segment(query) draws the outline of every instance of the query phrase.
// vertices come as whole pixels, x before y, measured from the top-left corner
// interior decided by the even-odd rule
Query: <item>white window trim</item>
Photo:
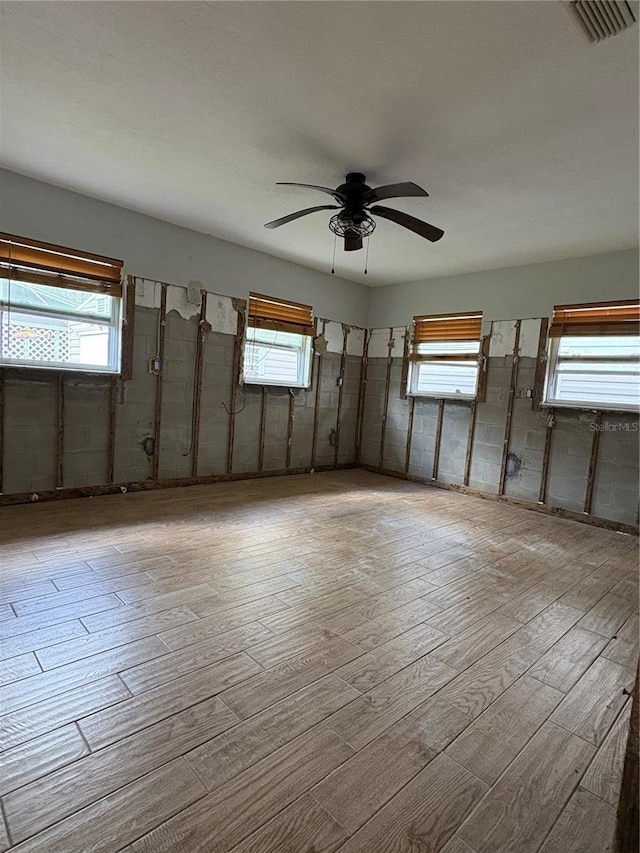
[[[74,362],[54,363],[41,361],[0,357],[0,366],[39,371],[70,372],[77,373],[116,375],[121,373],[123,297],[111,296],[111,319],[89,313],[84,314],[45,308],[41,309],[31,306],[12,305],[4,303],[0,305],[0,312],[14,313],[46,319],[58,319],[81,323],[90,323],[97,326],[103,326],[112,331],[109,335],[109,365],[90,365]],[[38,287],[35,281],[31,286]]]
[[[471,402],[477,399],[479,386],[481,359],[481,343],[479,340],[478,345],[478,353],[469,353],[468,362],[473,362],[475,367],[475,381],[473,394],[453,393],[443,394],[420,392],[414,387],[417,383],[417,379],[420,367],[432,363],[451,364],[460,363],[460,360],[456,361],[451,359],[448,363],[446,359],[416,361],[410,360],[407,378],[407,396],[419,399],[424,399],[462,401]],[[442,342],[446,345],[447,342]]]
[[[283,344],[273,343],[264,345],[273,349],[294,350],[300,353],[301,362],[298,369],[298,381],[294,382],[279,380],[273,378],[248,375],[245,371],[245,354],[243,350],[241,384],[250,385],[308,389],[311,385],[311,381],[314,352],[312,337],[307,335],[298,335],[301,341],[300,350]],[[252,343],[250,336],[250,331],[261,332],[260,328],[248,325],[244,342],[245,352],[247,345]]]
[[[638,405],[632,405],[604,403],[600,404],[592,400],[566,400],[554,398],[550,395],[555,383],[557,373],[558,351],[562,337],[549,337],[547,346],[545,380],[541,407],[590,411],[639,413],[640,409]]]

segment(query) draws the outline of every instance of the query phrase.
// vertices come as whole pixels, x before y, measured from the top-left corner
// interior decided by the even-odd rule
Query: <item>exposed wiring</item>
[[[225,410],[228,415],[235,415],[241,413],[245,409],[247,404],[246,393],[246,387],[242,384],[241,388],[243,395],[243,404],[241,408],[234,411],[230,410],[226,403],[224,401],[220,401],[220,403]]]

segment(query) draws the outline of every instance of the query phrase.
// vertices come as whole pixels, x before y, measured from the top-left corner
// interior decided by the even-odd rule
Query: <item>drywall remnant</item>
[[[204,288],[202,283],[198,280],[192,280],[186,285],[187,297],[187,302],[200,306],[201,296],[201,292]]]
[[[226,334],[235,335],[238,323],[238,310],[232,298],[218,294],[208,293],[207,297],[206,314],[206,319],[211,327],[211,331]]]
[[[160,299],[161,285],[157,282],[147,279],[135,277],[135,304],[140,307],[156,309],[160,308]]]
[[[519,352],[520,357],[524,357],[537,358],[540,334],[541,321],[540,317],[535,319],[526,319],[521,321],[520,333]]]
[[[327,343],[327,352],[342,354],[344,335],[343,328],[343,324],[335,321],[327,321],[324,333]]]
[[[199,299],[197,304],[193,304],[188,300],[186,288],[173,285],[166,285],[167,294],[166,311],[168,315],[171,311],[175,311],[184,319],[190,319],[199,315]]]
[[[314,349],[316,354],[320,355],[324,355],[327,351],[328,347],[328,343],[324,331],[318,336],[314,340]]]
[[[383,328],[371,330],[371,334],[369,342],[368,355],[369,358],[388,358],[390,353],[392,357],[402,358],[404,350],[404,341],[408,331],[406,327],[394,327],[392,336],[393,340],[391,350],[391,354],[389,349],[390,335],[390,327],[383,327]]]
[[[363,352],[365,329],[354,327],[350,327],[350,331],[347,337],[347,355],[352,356],[361,357]]]
[[[497,321],[493,321],[491,334],[489,356],[496,357],[512,356],[514,348],[516,323],[518,321],[512,320],[501,320]]]

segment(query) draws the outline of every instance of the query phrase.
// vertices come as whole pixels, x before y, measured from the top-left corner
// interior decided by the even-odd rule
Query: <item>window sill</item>
[[[441,400],[465,402],[471,403],[477,400],[477,396],[455,395],[445,396],[447,395],[441,395],[421,394],[409,391],[407,393],[407,397],[412,397],[416,399],[434,400],[437,401]]]
[[[311,386],[307,384],[287,383],[280,383],[273,381],[266,380],[264,381],[248,380],[246,378],[242,384],[247,386],[262,387],[268,387],[303,390],[309,390]]]
[[[110,370],[103,368],[95,370],[76,367],[50,366],[18,364],[0,361],[0,369],[16,371],[34,374],[57,374],[61,373],[78,377],[107,378],[120,377],[122,373],[121,369],[115,370]]]
[[[636,407],[606,407],[595,404],[574,402],[556,402],[549,400],[545,400],[540,403],[540,408],[552,409],[558,409],[589,412],[596,412],[637,415],[640,414],[640,408]]]

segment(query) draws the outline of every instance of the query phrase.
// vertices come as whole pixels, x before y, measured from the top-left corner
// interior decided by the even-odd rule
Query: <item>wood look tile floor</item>
[[[22,853],[246,853],[604,853],[611,848],[638,648],[638,539],[509,506],[352,470],[6,508],[1,511],[0,666],[0,849]]]

